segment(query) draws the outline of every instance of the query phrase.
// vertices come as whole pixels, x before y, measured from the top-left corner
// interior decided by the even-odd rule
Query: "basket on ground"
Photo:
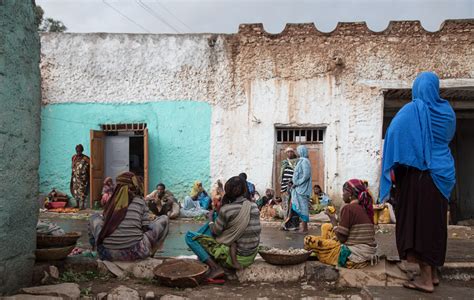
[[[82,236],[81,232],[69,232],[65,234],[60,236],[56,236],[45,234],[37,234],[37,248],[41,249],[44,248],[59,248],[64,247],[71,246],[76,244],[78,239]]]
[[[52,248],[36,249],[35,253],[37,262],[38,261],[42,261],[59,260],[65,259],[72,251],[75,247],[75,244],[70,246],[56,248]]]
[[[187,259],[172,259],[165,262],[154,269],[154,274],[157,279],[164,285],[171,287],[177,287],[181,288],[194,287],[198,286],[206,277],[206,274],[209,269],[207,265],[195,260]]]
[[[275,265],[294,265],[302,263],[308,260],[309,256],[311,255],[311,251],[301,251],[301,253],[296,253],[292,254],[290,253],[286,254],[278,253],[272,253],[270,248],[263,247],[258,250],[260,255],[267,263]]]

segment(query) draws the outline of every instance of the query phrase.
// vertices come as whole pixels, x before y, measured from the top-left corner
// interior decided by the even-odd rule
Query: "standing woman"
[[[90,161],[89,157],[83,154],[84,149],[82,145],[80,144],[75,147],[76,154],[72,158],[72,171],[70,183],[70,191],[73,197],[76,201],[76,207],[78,208],[81,203],[81,209],[85,209],[85,200],[88,194],[89,180],[89,171]]]
[[[447,211],[449,198],[455,183],[455,172],[454,161],[449,148],[449,144],[455,134],[456,116],[450,104],[439,96],[439,78],[432,72],[423,72],[417,76],[413,84],[412,91],[413,101],[405,105],[396,115],[387,131],[385,138],[380,195],[382,200],[386,200],[389,196],[391,184],[391,172],[396,182],[395,200],[396,224],[396,236],[397,246],[400,258],[419,264],[421,272],[421,276],[413,281],[404,284],[405,288],[415,289],[427,292],[433,292],[435,286],[439,284],[437,272],[437,267],[443,265],[445,260],[447,236]]]
[[[308,231],[309,211],[309,204],[312,191],[312,185],[311,164],[308,157],[308,150],[303,144],[297,147],[299,159],[295,168],[291,184],[291,202],[292,210],[298,215],[302,222],[302,226],[299,231],[301,233],[305,233]]]

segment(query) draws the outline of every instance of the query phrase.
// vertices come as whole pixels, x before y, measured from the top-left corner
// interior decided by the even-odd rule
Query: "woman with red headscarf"
[[[315,236],[309,235],[305,237],[304,242],[305,249],[312,250],[321,262],[333,265],[337,265],[349,268],[361,268],[375,262],[377,259],[376,253],[377,249],[377,245],[375,241],[375,233],[373,221],[373,199],[364,181],[357,179],[351,179],[344,184],[343,189],[343,199],[346,204],[341,210],[339,224],[333,214],[326,211],[332,223],[323,224],[321,228],[321,236]]]

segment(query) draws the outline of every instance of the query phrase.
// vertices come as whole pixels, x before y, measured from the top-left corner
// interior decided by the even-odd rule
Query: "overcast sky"
[[[89,32],[160,33],[185,33],[192,32],[233,33],[238,30],[238,25],[242,23],[263,23],[266,30],[273,33],[281,32],[286,23],[295,23],[314,22],[320,31],[331,31],[339,21],[366,21],[372,30],[380,31],[386,28],[390,20],[420,20],[427,31],[436,31],[445,19],[455,19],[474,18],[474,0],[311,0],[163,0],[36,0],[37,4],[42,6],[46,16],[61,20],[68,28],[68,32]]]

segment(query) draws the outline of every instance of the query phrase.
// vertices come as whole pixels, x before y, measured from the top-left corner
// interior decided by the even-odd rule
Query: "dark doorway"
[[[130,171],[140,176],[144,177],[144,140],[143,136],[132,136],[129,140],[129,162],[130,160],[129,167]]]
[[[449,101],[456,113],[457,121],[456,134],[450,146],[456,165],[456,172],[457,182],[450,199],[450,223],[455,224],[459,221],[474,218],[474,157],[472,154],[474,150],[474,87],[464,87],[462,88],[445,88],[440,91],[441,97]],[[393,89],[385,91],[384,95],[383,138],[388,127],[391,121],[395,115],[402,106],[410,101],[411,97],[411,89]]]

